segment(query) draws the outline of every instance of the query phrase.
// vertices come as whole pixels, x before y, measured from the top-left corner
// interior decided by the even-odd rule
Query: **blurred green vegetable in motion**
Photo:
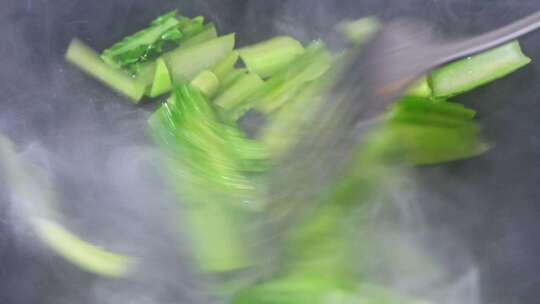
[[[167,153],[166,165],[170,174],[170,181],[173,188],[177,189],[179,200],[184,203],[184,217],[187,221],[194,254],[203,270],[213,272],[231,271],[251,266],[254,262],[254,256],[249,247],[249,231],[244,231],[245,222],[256,215],[252,212],[261,208],[255,187],[244,173],[244,169],[247,163],[260,161],[258,156],[250,160],[255,144],[241,135],[241,131],[231,124],[225,124],[216,110],[199,90],[189,85],[179,85],[173,89],[172,97],[150,118],[150,130],[154,139]]]
[[[57,196],[50,177],[37,166],[26,163],[16,154],[14,144],[6,137],[0,134],[0,166],[6,178],[8,188],[22,216],[26,217],[40,239],[53,251],[75,265],[86,271],[108,277],[125,277],[136,267],[136,259],[131,257],[112,252],[83,240],[69,231],[58,223],[56,208]]]
[[[336,26],[338,31],[350,42],[357,44],[361,44],[367,41],[379,30],[382,25],[380,21],[375,17],[365,17],[354,20],[345,20],[341,22]]]
[[[85,242],[58,224],[53,221],[41,218],[35,218],[31,220],[32,224],[40,238],[52,249],[64,257],[69,261],[87,271],[109,277],[123,277],[130,273],[134,268],[136,262],[134,258],[111,252],[92,244]]]

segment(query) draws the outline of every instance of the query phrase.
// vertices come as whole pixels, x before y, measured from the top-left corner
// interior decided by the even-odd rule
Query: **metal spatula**
[[[343,75],[331,91],[319,114],[298,144],[275,170],[270,193],[279,201],[291,204],[289,210],[306,208],[305,203],[311,202],[332,180],[345,167],[353,146],[358,144],[358,123],[370,125],[377,122],[377,118],[421,76],[430,70],[445,63],[486,50],[512,40],[539,28],[540,24],[540,11],[521,20],[499,29],[473,38],[456,41],[448,41],[437,35],[431,26],[411,20],[402,20],[389,24],[379,31],[370,42],[355,54],[344,71]]]

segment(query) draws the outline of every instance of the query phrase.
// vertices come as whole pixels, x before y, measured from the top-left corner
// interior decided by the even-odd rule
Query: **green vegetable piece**
[[[225,126],[225,130],[228,135],[228,139],[235,154],[238,160],[239,165],[242,171],[249,172],[265,172],[268,168],[267,162],[269,158],[269,155],[265,147],[259,142],[249,139],[240,129],[236,124],[231,123],[231,124]]]
[[[73,234],[54,222],[43,218],[36,218],[31,221],[41,239],[49,246],[69,261],[74,264],[90,272],[109,277],[121,277],[127,275],[135,266],[135,259],[117,254],[83,241]]]
[[[237,80],[228,88],[215,98],[214,103],[226,110],[230,110],[234,108],[256,92],[263,84],[263,80],[257,75],[253,73],[249,73],[243,75]]]
[[[239,54],[249,71],[258,74],[261,78],[265,78],[271,76],[288,65],[299,55],[303,54],[305,50],[301,43],[291,37],[285,36],[280,36],[239,50]]]
[[[223,91],[227,89],[237,81],[244,76],[247,75],[248,71],[246,69],[242,68],[237,68],[239,69],[233,69],[229,74],[222,78],[222,82],[221,91]]]
[[[432,95],[432,90],[428,82],[428,80],[426,76],[424,76],[418,80],[406,94],[406,95],[411,96],[430,98]]]
[[[66,59],[111,88],[128,97],[136,103],[141,99],[145,91],[145,85],[137,81],[122,71],[112,67],[101,60],[98,54],[78,40],[73,40],[69,46],[66,55]]]
[[[144,60],[148,57],[161,53],[164,43],[169,42],[177,42],[182,38],[183,34],[178,28],[179,23],[176,11],[172,11],[154,20],[149,28],[145,29],[125,38],[111,47],[103,51],[102,57],[104,61],[116,67],[124,67]]]
[[[475,126],[455,127],[451,128],[443,126],[439,127],[405,123],[393,123],[388,126],[386,131],[387,141],[385,151],[392,151],[392,155],[396,156],[399,155],[398,159],[414,165],[429,165],[436,164],[469,158],[480,155],[489,150],[490,146],[482,142],[479,136],[479,128]]]
[[[76,236],[66,230],[50,218],[57,217],[56,210],[57,196],[51,179],[43,169],[36,165],[25,161],[16,154],[15,145],[6,137],[0,134],[0,168],[4,170],[6,183],[9,189],[17,199],[17,210],[27,217],[41,240],[50,248],[70,262],[90,272],[105,276],[118,277],[127,275],[134,267],[136,263],[134,258],[129,257],[110,252],[81,240]]]
[[[191,86],[198,88],[207,98],[211,98],[215,94],[219,88],[219,80],[214,73],[208,70],[204,70],[195,77],[191,83]]]
[[[351,21],[352,20],[346,20],[338,24],[337,27],[338,31],[349,41],[356,44],[361,44],[365,42],[370,39],[375,32],[381,27],[380,21],[375,17],[364,17],[359,19]]]
[[[364,303],[357,301],[356,296],[353,289],[347,288],[342,282],[325,279],[323,274],[319,276],[311,275],[292,275],[285,277],[272,279],[241,291],[232,299],[232,304],[251,304],[255,303],[266,304],[302,304],[306,303],[315,304],[322,304],[333,303],[337,304],[356,303]]]
[[[199,72],[210,67],[218,62],[230,53],[234,49],[235,38],[234,33],[188,47],[180,47],[175,50],[164,54],[163,57],[167,63],[172,76],[173,82],[177,83],[181,83],[192,80]]]
[[[389,123],[380,130],[375,132],[368,142],[371,155],[384,158],[388,160],[399,161],[415,165],[425,165],[436,164],[468,158],[483,154],[489,149],[489,145],[485,144],[480,136],[480,127],[473,119],[476,113],[474,110],[468,109],[461,104],[442,101],[433,102],[428,99],[422,98],[408,97],[396,104],[390,113]]]
[[[236,51],[232,51],[229,55],[219,62],[211,69],[217,77],[221,80],[225,79],[233,70],[235,65],[238,60],[240,54]]]
[[[242,241],[241,226],[237,223],[238,217],[224,206],[215,203],[211,204],[202,204],[196,208],[189,208],[186,212],[184,218],[188,225],[193,253],[203,271],[208,272],[225,272],[245,268],[253,263],[249,250],[246,249]]]
[[[453,96],[468,91],[497,79],[505,76],[531,62],[531,59],[524,55],[520,47],[519,42],[515,41],[483,53],[454,62],[432,72],[431,77],[431,82],[433,90],[433,95],[437,98]]]
[[[258,209],[257,195],[253,185],[243,173],[245,165],[252,160],[247,157],[255,157],[248,145],[239,146],[240,140],[231,136],[241,134],[239,128],[232,131],[233,125],[223,122],[220,115],[200,91],[189,85],[179,85],[173,89],[172,97],[150,118],[150,128],[153,138],[169,156],[165,165],[170,171],[170,181],[184,205],[185,223],[189,226],[187,230],[192,243],[192,249],[201,269],[208,272],[222,272],[242,269],[254,264],[252,249],[247,247],[250,231],[242,225],[253,217],[252,210]]]
[[[239,196],[251,194],[249,183],[240,172],[235,164],[236,160],[233,156],[231,148],[224,140],[227,136],[224,132],[222,123],[213,107],[202,93],[189,85],[179,85],[173,92],[167,103],[162,106],[152,117],[150,127],[157,132],[153,134],[165,136],[155,138],[159,144],[165,144],[164,148],[173,148],[182,149],[174,153],[181,153],[183,159],[179,160],[188,162],[197,159],[194,163],[186,163],[190,172],[194,172],[204,177],[205,184],[214,184],[207,191],[213,190],[225,192]],[[168,138],[173,134],[174,138]],[[166,131],[162,133],[157,131]]]
[[[411,97],[406,97],[395,105],[393,109],[393,114],[394,118],[398,117],[406,113],[413,113],[428,117],[431,115],[439,115],[449,119],[461,119],[467,121],[469,121],[475,117],[476,111],[466,108],[462,104],[451,102],[447,102],[442,100],[435,102],[425,98]]]
[[[204,20],[205,20],[204,16],[198,16],[191,19],[183,16],[179,18],[179,23],[180,21],[179,27],[184,35],[182,39],[187,39],[201,32],[204,27]]]
[[[316,112],[317,106],[321,100],[320,96],[324,90],[324,83],[328,80],[322,77],[321,78],[307,84],[299,90],[298,94],[295,94],[288,103],[269,118],[269,122],[263,128],[259,139],[267,148],[271,156],[275,159],[280,157],[301,136],[301,131],[302,127],[311,116]]]
[[[234,34],[230,34],[195,45],[188,47],[181,46],[176,49],[166,53],[163,56],[169,70],[173,82],[178,84],[190,82],[197,74],[215,64],[229,54],[232,50],[234,46]],[[156,66],[155,62],[142,63],[136,78],[137,81],[147,86],[151,86],[155,72]]]
[[[257,94],[252,98],[255,102],[255,108],[262,113],[268,114],[280,108],[295,95],[302,85],[318,78],[329,70],[332,60],[331,56],[322,42],[316,41],[310,45],[304,54],[299,57],[288,67],[281,71],[265,82],[265,84]]]
[[[152,97],[156,97],[165,93],[171,90],[172,84],[171,77],[169,71],[165,62],[161,57],[156,60],[156,67],[154,75],[154,78],[151,90],[149,96]]]
[[[200,28],[202,29],[197,33],[181,41],[181,44],[184,48],[187,47],[195,45],[214,39],[218,37],[216,28],[215,28],[214,24],[210,23]]]

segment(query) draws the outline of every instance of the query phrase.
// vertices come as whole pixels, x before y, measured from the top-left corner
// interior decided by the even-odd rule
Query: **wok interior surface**
[[[237,32],[238,43],[243,46],[279,34],[289,34],[304,41],[322,37],[331,45],[336,39],[331,27],[344,18],[376,15],[387,21],[402,16],[421,18],[436,24],[444,33],[455,37],[485,32],[540,9],[540,2],[532,0],[513,1],[503,0],[486,1],[478,0],[334,0],[253,0],[135,1],[34,0],[16,1],[8,0],[3,2],[0,12],[0,130],[22,146],[37,142],[65,160],[84,161],[85,153],[92,154],[104,152],[92,146],[101,144],[119,147],[123,144],[143,142],[145,122],[141,110],[63,63],[63,53],[72,37],[79,37],[98,51],[134,31],[144,27],[152,18],[177,7],[185,15],[203,15],[215,22],[222,33]],[[540,33],[533,33],[521,39],[525,53],[533,59],[533,64],[506,78],[463,96],[459,100],[478,110],[488,137],[496,147],[484,156],[470,160],[417,170],[416,177],[423,187],[443,200],[444,204],[431,204],[427,201],[421,203],[430,226],[451,233],[465,244],[479,268],[482,296],[484,303],[537,303],[540,295],[540,241],[537,235],[540,228],[540,191],[537,184],[540,179],[540,96],[538,70],[540,66]],[[84,274],[51,253],[36,249],[39,245],[20,244],[15,236],[28,233],[12,216],[12,207],[4,188],[0,194],[0,303],[59,303],[57,299],[78,299],[85,304],[89,284],[97,279],[92,275]],[[153,286],[136,286],[131,288],[158,288],[163,303],[185,303],[201,301],[202,297],[186,297],[183,291],[194,287],[189,280],[169,282],[178,278],[165,275],[156,278]],[[84,173],[92,172],[94,163],[80,165]],[[106,191],[108,185],[94,185]],[[66,147],[66,142],[76,143]]]

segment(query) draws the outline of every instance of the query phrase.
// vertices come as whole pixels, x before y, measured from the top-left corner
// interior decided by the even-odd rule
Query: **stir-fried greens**
[[[163,165],[168,173],[169,186],[176,193],[193,254],[201,270],[208,274],[234,273],[241,270],[263,268],[258,248],[250,246],[263,236],[262,227],[270,209],[276,211],[265,190],[272,165],[287,153],[301,136],[307,121],[316,119],[317,109],[346,59],[329,51],[321,40],[305,45],[292,37],[280,36],[257,44],[235,49],[235,34],[219,36],[213,23],[204,23],[204,17],[187,18],[174,11],[157,18],[149,27],[123,39],[99,55],[76,39],[68,48],[66,59],[137,103],[145,96],[156,97],[170,92],[169,98],[150,116],[148,133],[165,154]],[[395,165],[432,165],[474,157],[487,151],[490,146],[482,138],[480,124],[475,119],[476,112],[449,98],[509,74],[530,62],[516,41],[484,53],[449,64],[426,75],[385,114],[383,125],[371,131],[363,145],[359,146],[345,173],[319,199],[319,208],[308,218],[303,218],[273,244],[279,261],[272,274],[235,291],[231,303],[393,303],[396,298],[401,303],[418,303],[413,300],[405,300],[391,291],[362,281],[349,267],[351,258],[350,228],[346,225],[354,220],[356,206],[365,202]],[[52,221],[38,219],[35,226],[42,238],[51,248],[88,271],[106,275],[124,275],[132,260],[100,249],[79,240]],[[338,25],[346,38],[360,47],[380,25],[376,19],[369,18]],[[267,118],[256,138],[249,138],[239,126],[237,121],[250,111],[257,111]],[[300,202],[280,202],[286,205]]]

